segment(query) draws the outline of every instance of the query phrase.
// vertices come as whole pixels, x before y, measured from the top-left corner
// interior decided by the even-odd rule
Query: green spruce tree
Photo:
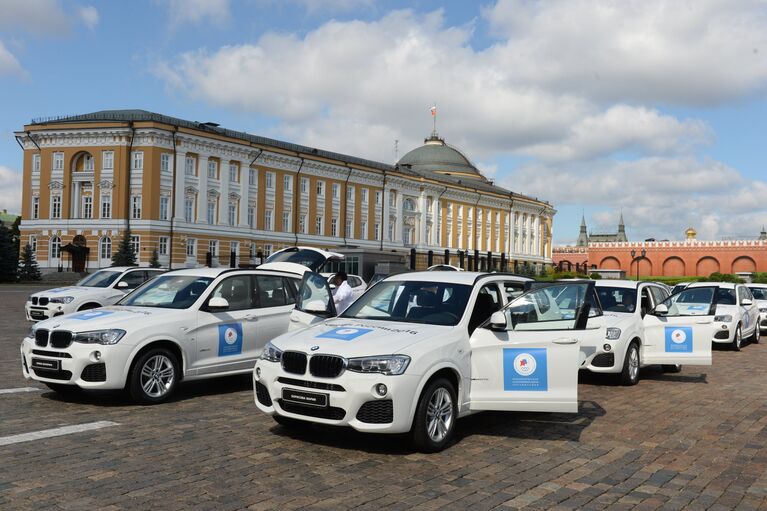
[[[26,244],[22,253],[22,259],[19,264],[18,273],[19,280],[24,281],[37,281],[41,280],[41,274],[30,244]]]
[[[16,281],[18,260],[18,241],[14,237],[11,230],[5,226],[1,221],[0,223],[0,282],[12,282]]]
[[[112,266],[136,266],[136,256],[131,243],[131,233],[130,229],[126,229],[117,251],[112,255]]]
[[[160,268],[161,266],[159,259],[158,253],[157,248],[153,249],[149,263],[150,268]]]

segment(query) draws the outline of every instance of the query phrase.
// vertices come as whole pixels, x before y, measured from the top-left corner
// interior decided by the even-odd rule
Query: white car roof
[[[753,288],[767,288],[767,284],[755,283],[750,283],[752,284],[747,284],[748,287]]]
[[[460,284],[473,285],[477,279],[481,277],[494,278],[501,278],[507,280],[515,280],[521,282],[532,281],[533,279],[516,275],[501,273],[492,273],[463,271],[459,272],[447,271],[422,271],[418,272],[410,272],[392,275],[383,279],[386,281],[413,281],[440,282]]]
[[[175,270],[171,272],[172,275],[185,276],[210,277],[215,278],[224,273],[230,273],[234,274],[243,272],[255,274],[283,275],[288,272],[258,268],[256,269],[251,269],[243,268],[239,269],[227,268],[215,268],[202,267],[198,268],[192,268]]]
[[[601,279],[595,281],[595,287],[613,287],[626,288],[637,289],[640,282],[629,280],[625,280]]]
[[[688,285],[688,288],[699,287],[704,287],[708,286],[709,287],[714,286],[726,289],[734,289],[737,284],[733,283],[725,282],[693,282]]]
[[[128,270],[143,270],[148,269],[150,268],[146,268],[137,266],[118,266],[114,267],[110,267],[102,268],[96,271],[105,271],[124,272]]]

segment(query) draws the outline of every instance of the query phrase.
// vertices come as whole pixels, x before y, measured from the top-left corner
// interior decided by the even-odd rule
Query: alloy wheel
[[[453,408],[452,397],[446,388],[440,386],[432,395],[429,401],[426,414],[426,418],[427,434],[432,441],[438,443],[442,441],[450,431],[453,421]]]
[[[144,364],[141,370],[140,377],[140,383],[142,388],[146,395],[154,398],[158,398],[164,396],[169,391],[173,384],[175,377],[175,369],[171,360],[166,355],[158,354],[149,358]]]

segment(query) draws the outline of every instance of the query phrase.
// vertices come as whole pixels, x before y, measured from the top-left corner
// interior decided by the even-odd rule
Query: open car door
[[[493,314],[488,322],[476,329],[470,339],[471,349],[471,365],[470,410],[483,410],[562,412],[574,413],[578,411],[577,392],[579,361],[579,345],[584,335],[605,336],[604,328],[586,328],[592,304],[598,304],[592,282],[572,282],[536,287],[515,299],[502,310]]]
[[[303,276],[299,290],[296,305],[290,317],[289,331],[310,326],[329,318],[336,317],[336,311],[332,294],[327,279],[318,273],[312,272],[306,272]]]
[[[715,332],[714,318],[716,309],[717,286],[712,286],[687,288],[669,297],[658,305],[643,318],[645,338],[640,350],[640,358],[643,365],[659,364],[666,365],[682,364],[695,365],[712,365],[711,343]]]

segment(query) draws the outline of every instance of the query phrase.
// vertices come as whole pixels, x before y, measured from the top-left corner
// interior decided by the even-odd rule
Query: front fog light
[[[260,379],[261,375],[261,369],[262,368],[258,367],[256,369],[256,377]]]
[[[102,356],[100,351],[94,351],[92,355],[93,356],[93,360],[97,362],[101,360]]]
[[[610,352],[612,348],[610,344],[604,344],[603,346],[603,350],[606,352]]]
[[[388,390],[386,385],[382,383],[378,383],[374,388],[375,393],[379,396],[383,397],[387,394]]]

